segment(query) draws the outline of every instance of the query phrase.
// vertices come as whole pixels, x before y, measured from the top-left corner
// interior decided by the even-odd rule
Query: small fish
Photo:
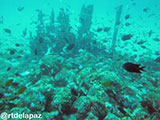
[[[17,71],[15,74],[16,77],[20,76],[20,75]]]
[[[21,6],[17,8],[18,11],[22,11],[24,8],[24,6]]]
[[[36,56],[38,53],[37,48],[35,48],[34,53]]]
[[[141,40],[138,42],[136,43],[140,45],[145,43],[147,41],[143,40]]]
[[[27,33],[27,28],[25,28],[22,33],[23,33],[24,38],[25,37]]]
[[[11,34],[11,30],[7,28],[2,29],[6,32],[6,33]]]
[[[10,50],[10,53],[9,51],[10,55],[14,55],[15,54],[15,50]]]
[[[98,28],[97,31],[97,32],[101,32],[103,29],[102,28]]]
[[[130,15],[128,13],[125,17],[126,20],[130,18]]]
[[[159,42],[160,40],[159,38],[154,38],[153,40],[157,42]]]
[[[105,27],[103,31],[106,32],[107,32],[112,28],[108,27]]]
[[[144,7],[143,12],[148,12],[149,8],[145,8]]]
[[[141,69],[143,71],[145,71],[144,68],[146,67],[140,67],[140,64],[136,64],[128,62],[123,64],[123,68],[129,72],[140,73],[141,73]]]
[[[105,80],[101,82],[102,85],[106,87],[112,86],[113,85],[113,81],[109,80],[105,81],[107,80]]]
[[[18,43],[16,43],[15,46],[18,47],[21,45]]]
[[[0,24],[2,24],[4,20],[3,16],[1,16],[0,19]]]
[[[73,43],[71,45],[70,43],[67,47],[67,51],[68,50],[74,49],[72,48],[76,45]]]
[[[146,46],[142,45],[140,46],[145,49],[146,48],[148,48]]]
[[[41,43],[43,43],[43,38],[41,36],[39,39],[40,44]]]
[[[11,67],[9,67],[8,66],[7,71],[10,71]]]
[[[122,40],[126,41],[127,40],[131,39],[131,37],[134,37],[130,34],[126,34],[128,35],[123,35],[122,38]]]
[[[15,94],[16,95],[22,94],[26,89],[26,87],[24,86],[20,88]]]
[[[155,61],[158,63],[160,63],[160,57],[157,57]]]
[[[125,26],[130,26],[131,24],[132,23],[127,23],[129,22],[125,23]]]
[[[152,34],[152,30],[150,30],[148,34],[149,34],[149,36],[150,38]]]

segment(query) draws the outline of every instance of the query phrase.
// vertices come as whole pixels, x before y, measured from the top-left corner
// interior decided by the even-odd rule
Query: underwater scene
[[[160,120],[160,0],[0,0],[0,119],[5,120],[19,119],[26,120],[33,120],[37,119],[42,120]]]

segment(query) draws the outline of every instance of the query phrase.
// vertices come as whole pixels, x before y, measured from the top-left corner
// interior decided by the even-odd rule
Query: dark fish
[[[43,43],[43,38],[41,36],[39,39],[40,44],[41,43]]]
[[[72,48],[76,45],[73,43],[71,45],[70,43],[67,47],[67,51],[68,50],[74,49]]]
[[[21,6],[17,8],[18,11],[22,11],[24,8],[24,6]]]
[[[142,48],[146,48],[146,46],[142,45],[141,46]]]
[[[101,32],[103,29],[102,28],[98,28],[97,31],[97,32]]]
[[[149,32],[149,36],[150,38],[152,34],[152,30],[150,30]]]
[[[138,42],[136,43],[140,45],[145,43],[147,41],[141,40]]]
[[[131,37],[134,37],[130,34],[126,34],[128,35],[123,35],[122,38],[122,40],[126,41],[127,40],[131,39]]]
[[[16,42],[15,46],[18,47],[21,45],[17,43]]]
[[[125,23],[125,26],[130,26],[132,24],[129,23]]]
[[[0,19],[0,24],[2,24],[4,20],[3,16],[1,16]]]
[[[25,37],[27,33],[27,28],[25,28],[23,32],[23,36]]]
[[[11,34],[11,30],[6,28],[3,29],[6,33]]]
[[[128,13],[125,17],[125,19],[129,19],[130,17],[130,15]]]
[[[145,8],[144,7],[143,12],[148,12],[149,8]]]
[[[7,71],[10,71],[11,67],[9,67],[8,66]]]
[[[154,38],[153,40],[157,42],[159,42],[160,40],[159,38]]]
[[[160,57],[157,57],[155,61],[159,63],[160,63]]]
[[[17,76],[19,76],[21,75],[17,72],[16,71],[15,76],[19,77]]]
[[[35,48],[34,53],[36,56],[38,53],[37,48]]]
[[[129,72],[140,73],[141,73],[141,69],[143,71],[145,71],[144,68],[146,67],[140,67],[140,64],[135,64],[128,62],[123,64],[123,68]]]
[[[105,27],[104,30],[104,32],[108,32],[111,28],[109,27]]]
[[[15,50],[10,50],[10,54],[13,55],[15,54]]]

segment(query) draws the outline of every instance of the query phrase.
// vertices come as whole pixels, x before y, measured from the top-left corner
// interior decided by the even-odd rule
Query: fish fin
[[[139,64],[135,65],[139,67],[141,65]]]
[[[145,71],[147,71],[143,69],[146,67],[141,67],[140,70]]]

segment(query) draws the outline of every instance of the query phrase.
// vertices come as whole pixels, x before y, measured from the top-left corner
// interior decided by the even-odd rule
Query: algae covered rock
[[[120,82],[120,78],[113,72],[109,71],[106,71],[102,72],[98,75],[102,76],[101,79],[102,84],[105,84],[105,82],[110,81],[116,82]]]
[[[56,55],[45,55],[42,59],[43,64],[50,66],[54,66],[54,64],[58,63],[62,63],[64,59],[63,57]]]

